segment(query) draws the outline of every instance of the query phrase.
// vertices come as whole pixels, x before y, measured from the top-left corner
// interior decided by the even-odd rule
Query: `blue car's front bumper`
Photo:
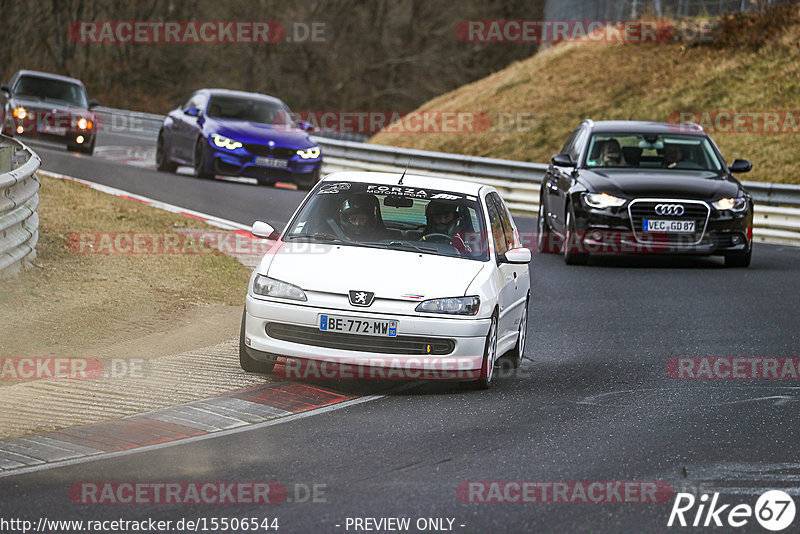
[[[313,185],[318,179],[322,162],[322,156],[315,159],[303,159],[297,153],[297,148],[249,144],[233,150],[218,147],[210,140],[208,144],[207,170],[220,175],[253,177],[261,181],[282,181],[293,182],[299,185]]]

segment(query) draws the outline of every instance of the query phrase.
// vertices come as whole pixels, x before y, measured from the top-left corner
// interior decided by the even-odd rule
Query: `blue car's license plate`
[[[286,168],[288,165],[288,160],[282,159],[271,158],[259,156],[256,159],[256,164],[260,166],[272,167],[279,168]]]

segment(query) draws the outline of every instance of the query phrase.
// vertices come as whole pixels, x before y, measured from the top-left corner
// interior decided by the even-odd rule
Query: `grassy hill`
[[[673,121],[679,112],[738,112],[740,134],[708,129],[729,162],[738,157],[753,160],[754,169],[745,180],[800,183],[797,161],[800,150],[800,7],[792,5],[756,15],[739,15],[723,18],[718,24],[713,41],[649,43],[571,42],[559,43],[490,76],[429,101],[421,107],[420,111],[480,111],[492,118],[492,125],[483,131],[462,133],[403,133],[379,132],[370,142],[381,144],[545,163],[559,151],[570,132],[583,118]],[[780,133],[769,132],[760,126],[766,115],[759,115],[758,127],[753,127],[745,112],[775,112]],[[516,127],[509,127],[510,117],[522,119]],[[710,116],[695,115],[706,127]],[[723,129],[733,125],[721,122]]]

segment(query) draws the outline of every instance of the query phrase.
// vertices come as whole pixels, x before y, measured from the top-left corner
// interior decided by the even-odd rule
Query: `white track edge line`
[[[104,193],[110,194],[117,197],[124,196],[141,201],[153,207],[174,213],[182,213],[191,215],[199,218],[210,225],[230,230],[233,229],[250,231],[251,227],[236,222],[171,204],[156,200],[133,193],[83,179],[44,170],[39,170],[37,173],[51,178],[72,181],[89,187]]]
[[[365,396],[339,402],[322,407],[301,412],[287,416],[274,418],[270,420],[234,428],[212,432],[196,436],[181,438],[168,442],[142,446],[124,450],[105,453],[98,453],[60,461],[48,462],[24,468],[11,469],[6,472],[0,472],[0,479],[30,473],[118,457],[191,443],[263,428],[333,411],[352,406],[381,399],[387,397],[390,393],[385,394]]]

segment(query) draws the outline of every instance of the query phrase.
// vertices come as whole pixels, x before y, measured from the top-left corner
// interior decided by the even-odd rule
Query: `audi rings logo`
[[[684,214],[685,210],[684,206],[679,204],[659,204],[655,206],[655,213],[658,215],[662,215],[681,216]]]

